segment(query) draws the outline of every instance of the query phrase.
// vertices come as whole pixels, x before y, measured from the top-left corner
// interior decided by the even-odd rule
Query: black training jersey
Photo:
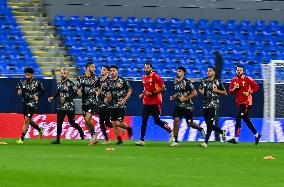
[[[110,79],[108,76],[104,81],[101,76],[100,78],[101,91],[100,94],[98,96],[98,106],[102,108],[107,106],[107,105],[104,101],[104,99],[107,95],[109,91],[109,85],[110,87],[109,83]]]
[[[76,86],[71,80],[67,79],[66,81],[58,81],[57,84],[57,90],[54,96],[55,97],[59,96],[64,98],[64,102],[63,103],[59,102],[58,106],[58,110],[69,111],[73,111],[75,110],[75,106],[73,98],[74,99],[77,95],[77,90]]]
[[[220,100],[219,102],[220,95],[217,93],[213,91],[213,85],[216,85],[218,90],[225,90],[225,88],[223,84],[219,79],[215,79],[212,81],[208,80],[208,78],[203,78],[205,79],[202,79],[200,84],[199,89],[203,89],[204,87],[204,108],[215,108],[219,107]]]
[[[191,99],[190,99],[185,102],[181,102],[178,98],[183,97],[181,96],[186,96],[190,95],[193,91],[195,91],[194,87],[192,83],[189,79],[185,78],[184,78],[181,80],[180,81],[177,77],[174,81],[174,86],[175,92],[177,95],[177,106],[186,109],[192,109],[193,105],[193,103]]]
[[[122,108],[126,106],[121,105],[120,102],[123,98],[125,98],[128,92],[129,88],[131,88],[131,87],[128,81],[125,79],[121,77],[119,77],[115,80],[110,79],[109,82],[109,90],[107,90],[111,93],[112,97],[111,102],[110,100],[109,107],[112,108]]]
[[[100,87],[100,82],[98,77],[94,75],[87,77],[85,73],[77,78],[77,89],[81,89],[82,91],[82,105],[96,105],[97,103],[97,97],[96,93],[97,91]]]
[[[42,84],[39,80],[33,78],[30,83],[25,78],[24,80],[20,80],[20,82],[17,86],[16,88],[22,90],[22,96],[23,104],[26,106],[36,109],[37,105],[37,103],[35,99],[35,95],[36,96],[40,97],[44,92],[44,88]]]

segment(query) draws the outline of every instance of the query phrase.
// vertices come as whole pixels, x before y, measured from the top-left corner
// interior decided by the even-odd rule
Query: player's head
[[[215,76],[215,74],[216,70],[213,66],[209,66],[207,70],[207,74],[208,78],[216,77]]]
[[[108,75],[110,70],[109,66],[105,65],[103,65],[101,69],[101,76],[103,76]]]
[[[28,80],[28,81],[32,79],[34,75],[34,73],[35,73],[33,68],[28,67],[26,68],[25,68],[24,72],[26,80]]]
[[[112,78],[114,78],[118,76],[118,67],[114,65],[111,65],[109,69],[110,69],[110,74]]]
[[[239,77],[243,75],[244,73],[244,67],[241,65],[237,65],[236,70],[236,75]]]
[[[144,71],[146,75],[150,75],[153,69],[152,64],[150,63],[145,63],[144,66]]]
[[[177,77],[179,78],[184,77],[186,73],[186,69],[182,66],[180,66],[178,67],[176,73],[177,71]]]
[[[66,80],[68,77],[68,70],[66,68],[62,68],[61,73],[61,78],[62,80]]]
[[[95,68],[95,67],[94,63],[90,62],[87,62],[86,65],[86,72],[89,72],[90,74],[94,74]]]

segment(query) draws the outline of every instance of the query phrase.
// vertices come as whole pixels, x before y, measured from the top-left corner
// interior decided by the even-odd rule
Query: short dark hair
[[[152,64],[148,62],[147,61],[144,65],[144,66],[147,65],[148,65],[152,68],[153,68]]]
[[[30,67],[26,67],[24,71],[25,75],[27,73],[34,74],[35,73],[34,69]]]
[[[114,68],[115,69],[118,71],[118,67],[116,65],[112,65],[108,68],[110,69]]]
[[[181,66],[180,65],[177,69],[177,70],[181,70],[182,71],[186,74],[186,70],[185,67]]]
[[[243,69],[244,71],[244,66],[239,64],[239,65],[236,66],[236,69],[239,67]]]
[[[107,65],[103,65],[102,68],[106,68],[109,72],[110,68],[108,65]]]
[[[88,67],[92,65],[93,64],[95,63],[91,62],[87,62],[85,67],[87,68]]]
[[[212,69],[215,73],[216,71],[215,67],[211,66],[208,66],[208,70],[209,68]]]

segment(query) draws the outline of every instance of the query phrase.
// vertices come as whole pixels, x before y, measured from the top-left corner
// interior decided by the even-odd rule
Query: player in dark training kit
[[[242,118],[255,137],[255,144],[256,146],[259,142],[261,136],[256,130],[254,126],[250,120],[248,114],[249,109],[252,104],[252,94],[258,91],[259,87],[257,83],[250,77],[244,75],[244,67],[240,65],[236,67],[236,74],[237,76],[232,79],[230,85],[229,89],[229,93],[234,94],[236,94],[237,114],[236,118],[235,137],[227,142],[236,144],[238,141],[238,137],[240,132],[241,124],[241,122]]]
[[[204,79],[202,79],[199,87],[199,91],[204,97],[204,105],[203,107],[204,111],[204,115],[205,121],[207,125],[207,130],[205,140],[205,142],[201,143],[200,146],[203,147],[207,147],[210,136],[213,130],[221,134],[224,142],[226,139],[226,132],[222,130],[215,124],[216,118],[216,114],[219,107],[220,102],[219,97],[220,99],[220,95],[226,95],[226,91],[224,86],[222,82],[218,79],[215,79],[215,68],[211,66],[209,66],[207,72],[208,77]]]
[[[112,125],[110,121],[110,110],[107,104],[104,99],[107,97],[109,86],[109,67],[107,66],[102,66],[100,79],[101,89],[98,96],[99,115],[100,121],[100,127],[105,139],[105,141],[101,144],[110,144],[111,142],[109,141],[106,129],[106,127],[112,128]]]
[[[172,135],[172,131],[165,121],[164,123],[160,118],[161,110],[162,98],[162,94],[160,94],[166,90],[163,80],[157,73],[153,72],[153,69],[151,64],[147,63],[144,65],[144,69],[145,75],[143,75],[142,80],[144,89],[143,92],[138,97],[143,98],[142,119],[141,133],[140,140],[136,142],[135,141],[135,145],[142,146],[146,145],[145,144],[144,140],[147,126],[147,122],[151,114],[153,117],[155,125],[156,124],[165,130]]]
[[[72,81],[68,79],[68,70],[66,69],[62,69],[61,72],[61,80],[57,82],[57,90],[55,94],[51,97],[47,98],[50,103],[54,98],[59,97],[59,102],[57,110],[57,133],[56,140],[51,143],[56,144],[60,144],[60,138],[62,130],[62,126],[65,116],[67,115],[70,125],[79,131],[81,139],[83,140],[84,138],[84,133],[81,127],[76,123],[74,119],[75,115],[75,107],[74,100],[73,100],[77,95],[77,91],[76,86]]]
[[[37,108],[37,105],[41,96],[44,92],[44,89],[42,83],[37,80],[38,79],[33,78],[34,74],[34,70],[31,68],[27,68],[24,70],[25,76],[25,80],[21,80],[17,87],[16,87],[18,95],[22,96],[23,105],[24,121],[24,125],[22,130],[22,134],[20,139],[16,141],[19,144],[23,144],[24,139],[30,125],[34,128],[38,130],[40,138],[42,138],[42,130],[32,119],[32,117]]]
[[[193,121],[193,103],[191,99],[196,96],[197,96],[197,93],[194,87],[189,79],[185,78],[186,70],[184,67],[178,67],[177,70],[177,77],[174,81],[175,94],[170,97],[170,101],[176,99],[176,105],[175,107],[173,116],[174,120],[174,129],[173,127],[174,140],[171,144],[170,146],[177,146],[178,144],[178,134],[179,130],[178,126],[182,117],[184,117],[186,120],[188,127],[191,127],[198,130],[200,132],[201,132],[202,136],[205,136],[205,133],[203,129],[195,123]]]
[[[111,77],[109,81],[109,88],[108,93],[105,99],[105,102],[109,104],[108,105],[110,109],[110,117],[114,132],[117,137],[118,140],[117,145],[122,145],[122,141],[118,128],[119,127],[127,130],[129,138],[133,137],[132,136],[132,128],[124,123],[124,119],[127,101],[131,95],[132,93],[132,89],[130,86],[129,82],[125,79],[119,76],[118,75],[118,67],[113,65],[111,66],[110,67],[110,73]]]
[[[77,78],[77,88],[79,92],[78,96],[79,95],[81,90],[82,98],[82,109],[85,120],[86,125],[91,135],[92,139],[89,144],[95,144],[99,141],[96,138],[94,130],[94,125],[92,121],[92,117],[96,112],[97,114],[97,95],[100,89],[100,82],[98,77],[94,75],[95,67],[94,63],[88,62],[86,65],[86,72],[82,75]]]

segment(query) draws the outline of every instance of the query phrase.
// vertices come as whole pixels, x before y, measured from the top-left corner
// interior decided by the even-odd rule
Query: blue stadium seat
[[[128,17],[126,20],[126,26],[138,27],[137,26],[139,25],[139,21],[137,17]]]
[[[53,22],[55,26],[59,27],[62,26],[66,26],[67,25],[67,21],[65,16],[63,16],[57,15],[56,17],[55,15],[54,21],[55,22]]]
[[[149,28],[153,26],[153,23],[152,18],[148,17],[143,17],[142,19],[141,17],[141,22],[140,23],[142,28]]]
[[[108,26],[109,25],[111,21],[110,21],[109,17],[105,16],[102,16],[98,18],[97,21],[98,26],[104,27],[102,26]]]
[[[163,28],[167,27],[167,19],[165,18],[156,18],[154,25],[156,28]]]
[[[175,28],[176,29],[181,27],[182,25],[182,23],[180,19],[178,18],[172,18],[168,21],[170,22],[168,23],[170,28]]]
[[[95,25],[95,18],[92,16],[84,16],[82,20],[82,25],[85,26],[94,27]]]
[[[120,27],[124,25],[124,19],[121,17],[113,17],[111,23],[113,27]]]

